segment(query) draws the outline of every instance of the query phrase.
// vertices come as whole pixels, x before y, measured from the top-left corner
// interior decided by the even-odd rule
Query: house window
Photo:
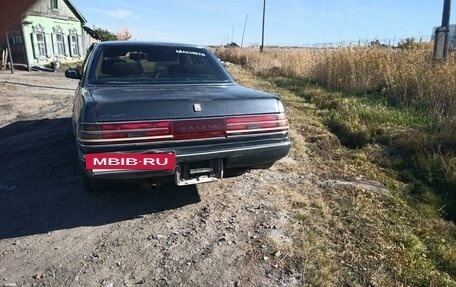
[[[38,25],[31,27],[33,28],[33,32],[31,33],[33,49],[35,58],[38,59],[48,58],[52,56],[51,36],[47,33],[45,33],[44,28],[44,27],[39,24]]]
[[[58,25],[54,27],[53,28],[52,40],[54,55],[57,56],[64,56],[68,55],[67,39],[63,32],[63,29]]]
[[[51,9],[58,9],[58,0],[50,0],[50,5]]]
[[[36,50],[37,54],[37,58],[46,57],[46,46],[44,33],[38,33],[35,33],[36,39],[36,45],[37,49]]]
[[[73,28],[69,30],[69,34],[68,38],[69,42],[69,48],[70,56],[75,57],[80,57],[83,55],[82,36],[78,34],[78,30],[74,28]]]
[[[15,43],[18,44],[23,44],[23,39],[21,35],[16,35],[15,38]]]
[[[75,56],[76,56],[80,55],[79,50],[78,36],[76,35],[70,35],[71,39],[70,39],[72,55]]]
[[[63,55],[65,54],[64,41],[64,37],[62,33],[58,33],[54,35],[56,36],[55,37],[56,43],[55,42],[56,52],[55,50],[56,55]]]

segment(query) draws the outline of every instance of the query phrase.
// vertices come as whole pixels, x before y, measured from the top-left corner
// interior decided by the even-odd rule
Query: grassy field
[[[342,144],[353,149],[368,149],[374,145],[382,148],[371,156],[373,163],[396,172],[398,178],[409,185],[408,195],[424,211],[433,216],[441,216],[451,219],[456,219],[456,58],[454,54],[448,62],[432,62],[432,43],[413,44],[404,49],[397,49],[381,47],[347,47],[335,49],[268,49],[262,54],[255,49],[218,48],[215,53],[223,60],[241,65],[257,75],[268,78],[279,86],[296,93],[317,106],[319,115],[326,125],[339,139]],[[315,87],[310,93],[305,87]]]
[[[367,193],[361,189],[329,187],[326,192],[304,191],[297,185],[281,191],[289,195],[295,219],[302,223],[296,228],[301,243],[296,249],[305,278],[304,286],[456,286],[456,229],[453,222],[456,218],[455,191],[456,184],[455,129],[451,127],[455,119],[455,110],[438,110],[437,106],[452,105],[451,97],[455,97],[454,88],[449,86],[441,90],[449,94],[441,97],[446,103],[437,104],[439,93],[436,89],[427,103],[423,97],[418,105],[419,95],[397,79],[390,79],[396,86],[383,82],[379,78],[387,60],[392,65],[400,66],[399,59],[428,75],[427,81],[433,81],[431,74],[446,71],[446,78],[453,82],[456,76],[454,59],[449,63],[431,64],[428,47],[416,47],[411,50],[383,50],[379,48],[348,48],[327,51],[282,49],[268,50],[263,54],[247,49],[221,49],[215,52],[223,60],[239,64],[242,68],[230,66],[229,69],[242,84],[280,95],[287,107],[293,144],[291,155],[299,164],[290,167],[283,172],[306,174],[310,170],[321,170],[319,177],[344,178],[364,178],[381,182],[389,188],[390,194]],[[361,59],[370,55],[383,58],[370,75],[356,74],[364,63]],[[328,79],[317,73],[333,71]],[[389,76],[408,77],[395,71]],[[393,61],[392,54],[405,54]],[[363,86],[358,77],[369,79]],[[438,84],[434,82],[425,86],[431,87]],[[409,85],[419,84],[417,79]],[[440,77],[434,81],[444,81]]]

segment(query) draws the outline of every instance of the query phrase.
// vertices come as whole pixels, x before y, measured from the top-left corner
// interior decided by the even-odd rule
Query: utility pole
[[[434,53],[434,59],[448,59],[449,43],[450,22],[451,6],[451,0],[444,0],[444,5],[443,10],[441,27],[438,27],[435,32]]]
[[[443,55],[444,59],[448,59],[449,39],[450,22],[451,6],[451,0],[444,0],[444,5],[442,17],[442,26],[445,26],[445,41]]]
[[[246,27],[248,16],[248,14],[247,14],[245,19],[243,31],[241,43],[241,49],[243,46],[244,38]]]
[[[260,48],[260,52],[262,53],[264,49],[264,35],[265,19],[265,12],[266,0],[264,0],[263,7],[263,14],[262,31],[262,42]]]

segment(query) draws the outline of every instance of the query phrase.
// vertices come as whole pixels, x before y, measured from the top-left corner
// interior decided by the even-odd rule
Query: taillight
[[[111,124],[100,124],[100,138],[104,139],[121,138],[139,138],[146,137],[150,139],[161,137],[164,136],[167,138],[172,134],[171,125],[171,121],[163,121],[159,122],[145,122],[133,123]]]
[[[226,133],[229,135],[244,134],[261,133],[279,131],[288,131],[288,121],[285,114],[281,113],[281,114],[256,115],[254,116],[244,116],[230,117],[225,119],[226,125]]]
[[[83,141],[89,143],[105,143],[110,141],[115,142],[124,142],[147,141],[168,140],[172,139],[172,121],[157,121],[155,122],[142,122],[120,123],[81,124],[79,132],[79,138]]]
[[[220,138],[241,135],[272,133],[286,133],[288,130],[288,122],[285,113],[277,114],[254,115],[244,116],[237,116],[221,118],[173,120],[142,122],[105,123],[93,124],[81,124],[79,128],[78,135],[80,141],[86,144],[109,144],[138,143],[175,140],[189,140],[211,138]]]

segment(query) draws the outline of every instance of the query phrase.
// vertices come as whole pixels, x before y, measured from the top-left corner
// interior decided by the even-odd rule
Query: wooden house
[[[12,59],[14,64],[22,64],[29,68],[29,69],[35,65],[45,65],[57,60],[61,62],[72,62],[82,60],[86,54],[86,50],[92,42],[91,38],[84,28],[87,21],[70,0],[39,0],[27,11],[20,22],[11,30],[7,34],[11,50]],[[0,44],[3,49],[7,48],[5,39]]]

